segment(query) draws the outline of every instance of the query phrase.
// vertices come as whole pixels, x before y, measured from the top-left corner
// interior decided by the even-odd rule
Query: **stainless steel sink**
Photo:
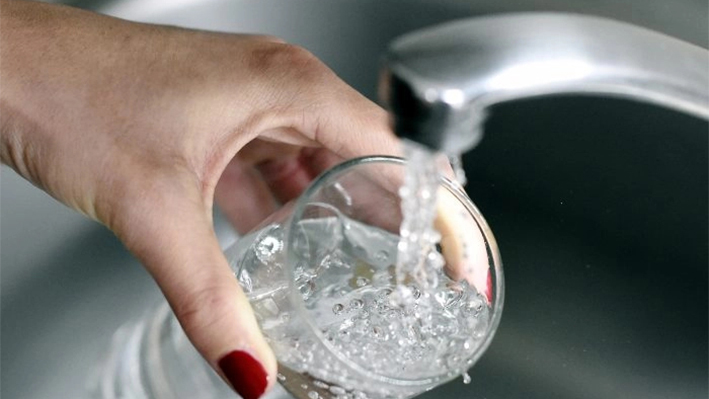
[[[588,97],[550,97],[505,104],[493,108],[482,144],[465,156],[468,190],[494,230],[505,262],[507,287],[505,315],[490,350],[472,370],[470,386],[457,380],[421,398],[472,398],[704,399],[709,397],[707,352],[708,318],[709,128],[707,122],[652,106],[625,101]],[[147,275],[108,231],[74,214],[3,168],[1,189],[2,265],[1,396],[7,398],[82,398],[85,380],[114,329],[159,301],[159,293]],[[541,10],[575,11],[613,17],[652,28],[707,47],[707,4],[703,1],[644,1],[616,2],[568,1],[456,1],[389,0],[125,1],[79,1],[74,4],[133,19],[218,30],[271,33],[309,48],[355,87],[374,99],[380,56],[392,37],[417,28],[455,18],[498,11]],[[217,227],[225,244],[235,237],[220,218]],[[288,397],[280,390],[270,398]]]

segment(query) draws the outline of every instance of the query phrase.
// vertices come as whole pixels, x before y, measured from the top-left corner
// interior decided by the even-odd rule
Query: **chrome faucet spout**
[[[449,23],[405,35],[392,43],[386,55],[380,83],[380,96],[391,112],[395,133],[440,151],[461,153],[474,147],[482,136],[482,124],[487,109],[492,105],[506,101],[553,94],[588,94],[621,97],[652,103],[709,119],[709,50],[642,28],[612,20],[572,14],[542,13],[525,13],[468,19]]]

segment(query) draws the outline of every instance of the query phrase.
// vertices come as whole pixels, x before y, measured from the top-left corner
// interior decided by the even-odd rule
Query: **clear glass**
[[[225,252],[239,281],[250,300],[262,330],[279,360],[279,383],[298,398],[409,398],[455,378],[475,363],[488,346],[499,323],[503,300],[502,266],[495,240],[483,217],[457,183],[440,177],[436,226],[442,235],[439,249],[447,265],[440,271],[438,289],[431,293],[417,291],[414,283],[407,282],[415,297],[414,307],[399,307],[395,301],[398,230],[402,220],[398,191],[404,178],[405,160],[391,157],[367,157],[344,162],[318,177],[295,203],[288,204]],[[163,306],[157,313],[117,334],[106,365],[93,381],[96,398],[227,398],[233,396],[193,349],[169,311]],[[425,305],[434,310],[424,322],[415,318]]]

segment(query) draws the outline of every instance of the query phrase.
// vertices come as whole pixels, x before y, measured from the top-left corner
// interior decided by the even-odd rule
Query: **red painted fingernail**
[[[244,399],[258,399],[264,393],[267,386],[267,374],[261,363],[248,353],[243,351],[233,351],[222,357],[218,364],[223,373],[229,381],[236,392]]]
[[[490,272],[488,272],[487,279],[487,285],[486,298],[489,304],[491,304],[493,299],[492,297],[493,293],[493,286],[492,277]]]

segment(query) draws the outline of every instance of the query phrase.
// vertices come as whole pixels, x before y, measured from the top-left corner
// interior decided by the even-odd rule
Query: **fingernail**
[[[224,356],[218,363],[221,370],[236,392],[244,399],[257,399],[264,393],[267,386],[267,374],[261,363],[245,351],[233,351]]]
[[[491,304],[493,299],[492,297],[493,293],[493,286],[492,277],[491,273],[488,272],[487,279],[487,290],[485,294],[487,300],[489,304]]]

